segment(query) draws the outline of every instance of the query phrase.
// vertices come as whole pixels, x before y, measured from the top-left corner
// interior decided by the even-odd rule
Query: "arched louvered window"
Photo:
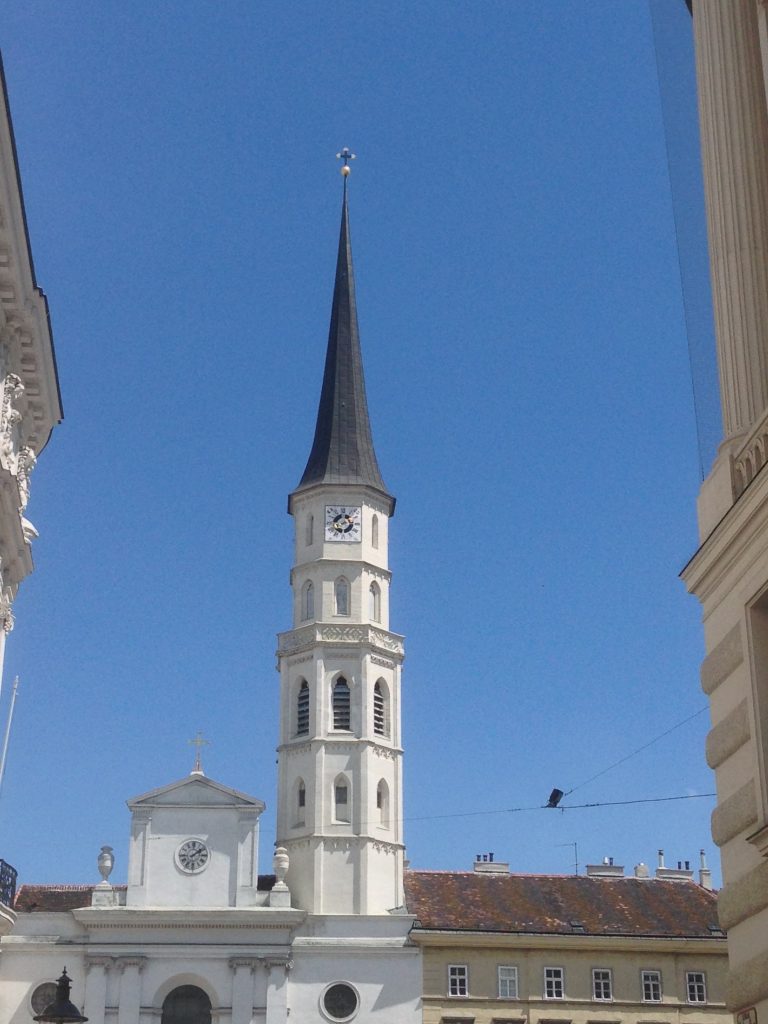
[[[379,523],[378,516],[374,515],[372,519],[372,530],[371,539],[373,548],[377,549],[379,545]]]
[[[347,616],[350,614],[350,588],[349,583],[346,578],[340,577],[335,581],[334,588],[334,609],[336,615]]]
[[[387,736],[389,731],[387,699],[385,685],[380,679],[374,684],[373,699],[373,720],[374,734],[382,736]]]
[[[369,616],[372,622],[381,622],[381,592],[377,582],[372,582],[369,589]]]
[[[377,786],[376,803],[379,819],[379,824],[383,827],[388,828],[390,824],[389,815],[389,788],[385,780],[381,780]]]
[[[336,681],[333,688],[332,694],[333,728],[339,730],[350,730],[350,710],[351,698],[349,686],[345,678],[340,676]]]
[[[338,776],[334,783],[334,816],[337,821],[347,823],[351,821],[351,810],[350,787],[347,779],[343,776]]]
[[[172,990],[163,1002],[161,1024],[211,1024],[211,1001],[205,992],[197,986],[191,985],[183,985]]]
[[[305,621],[313,619],[315,614],[314,607],[314,588],[311,581],[307,581],[304,585],[302,592],[302,619]]]
[[[297,718],[296,735],[307,735],[309,730],[310,693],[308,684],[306,680],[302,680],[299,689],[297,697]]]

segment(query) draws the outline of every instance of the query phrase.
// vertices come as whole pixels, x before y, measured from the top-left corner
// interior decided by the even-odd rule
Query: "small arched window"
[[[380,680],[374,684],[373,699],[373,720],[374,734],[382,736],[387,736],[389,732],[388,711],[386,689],[386,685]]]
[[[338,776],[334,783],[334,816],[337,821],[347,823],[351,821],[351,811],[350,788],[347,779],[343,776]]]
[[[381,780],[377,786],[376,799],[376,804],[378,813],[379,823],[382,827],[389,828],[390,823],[389,816],[389,789],[385,780]]]
[[[379,545],[379,523],[378,516],[374,515],[372,519],[372,527],[371,540],[373,549],[377,549]]]
[[[337,730],[350,730],[350,709],[351,699],[349,686],[345,678],[340,676],[336,681],[334,685],[332,694],[333,728]]]
[[[369,589],[369,616],[372,622],[381,622],[381,592],[377,582],[372,582]]]
[[[302,619],[306,621],[314,618],[314,588],[311,581],[307,581],[304,585],[302,593]]]
[[[307,680],[301,680],[297,697],[297,718],[296,735],[307,735],[309,731],[310,692]]]
[[[306,529],[305,540],[306,546],[310,546],[313,542],[314,522],[314,518],[311,514],[307,516],[306,523]]]
[[[334,588],[334,604],[335,614],[341,616],[348,616],[350,613],[350,588],[348,580],[344,577],[340,577],[335,581]]]

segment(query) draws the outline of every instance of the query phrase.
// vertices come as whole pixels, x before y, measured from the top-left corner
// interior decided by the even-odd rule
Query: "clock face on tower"
[[[207,865],[209,858],[209,851],[205,843],[200,840],[194,839],[190,839],[183,843],[177,851],[177,861],[182,870],[188,873],[196,873],[202,870]]]
[[[360,541],[362,536],[361,521],[361,508],[350,506],[326,506],[325,513],[325,539],[329,541],[352,542]]]

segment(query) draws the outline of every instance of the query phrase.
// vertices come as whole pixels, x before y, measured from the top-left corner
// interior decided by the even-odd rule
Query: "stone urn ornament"
[[[287,887],[285,880],[289,867],[289,856],[286,848],[282,847],[277,847],[273,859],[273,868],[276,878],[275,889],[286,889]]]
[[[114,865],[114,855],[112,846],[106,845],[102,847],[97,859],[98,869],[102,879],[101,885],[109,885],[108,879],[112,872]]]

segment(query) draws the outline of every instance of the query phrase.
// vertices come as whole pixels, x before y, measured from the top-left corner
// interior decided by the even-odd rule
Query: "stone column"
[[[254,1004],[254,971],[259,965],[259,958],[233,957],[228,962],[233,972],[232,987],[232,1001],[231,1024],[251,1024]]]
[[[287,996],[288,988],[287,979],[288,971],[293,967],[293,962],[286,957],[273,957],[265,960],[265,964],[268,974],[265,1024],[286,1024],[288,1015],[287,1004]]]
[[[755,0],[699,0],[693,5],[702,153],[710,250],[712,287],[725,440],[746,434],[768,405],[768,119],[762,71]]]
[[[89,1020],[91,1024],[104,1024],[107,989],[107,974],[113,963],[112,957],[106,956],[86,956],[86,968],[85,993],[83,1013]]]
[[[119,988],[119,1000],[117,1020],[117,1024],[139,1024],[139,1015],[141,1003],[141,974],[146,958],[142,956],[117,957],[115,962],[121,973]]]

